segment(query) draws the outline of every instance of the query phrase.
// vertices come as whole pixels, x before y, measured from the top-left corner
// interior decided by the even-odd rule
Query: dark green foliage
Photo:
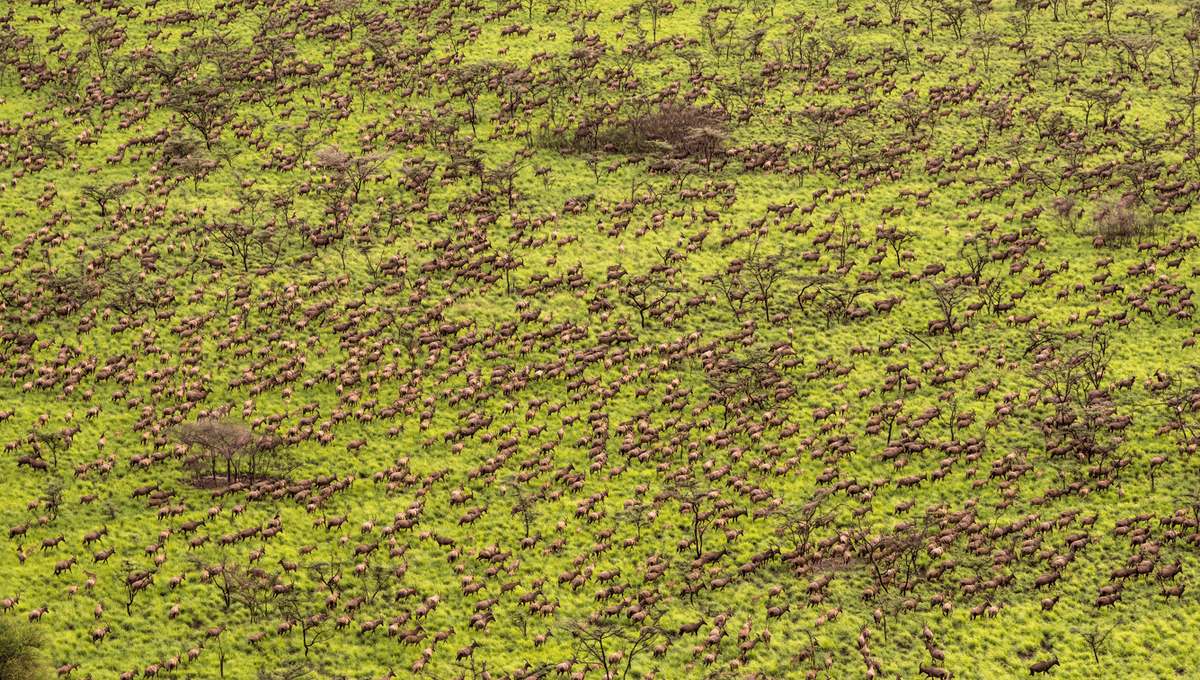
[[[37,624],[27,624],[14,618],[4,617],[0,619],[0,680],[41,680],[51,677],[51,669],[46,659],[47,636]]]

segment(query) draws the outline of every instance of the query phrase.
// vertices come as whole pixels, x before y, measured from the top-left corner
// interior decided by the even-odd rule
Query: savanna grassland
[[[1200,181],[1195,109],[1200,102],[1200,6],[1091,0],[807,2],[396,1],[230,2],[10,2],[0,21],[0,433],[0,512],[6,520],[0,586],[6,628],[43,638],[46,673],[77,678],[597,678],[1003,678],[1048,671],[1061,678],[1197,678],[1200,400],[1191,286],[1200,267],[1191,209]]]

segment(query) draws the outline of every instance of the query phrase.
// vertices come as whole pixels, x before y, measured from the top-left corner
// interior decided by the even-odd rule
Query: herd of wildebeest
[[[0,572],[3,617],[45,630],[58,677],[341,677],[600,678],[981,677],[1017,673],[1159,677],[1197,666],[1196,653],[1109,642],[1139,621],[1170,640],[1187,639],[1200,514],[1200,484],[1193,482],[1200,404],[1190,283],[1200,269],[1190,211],[1200,178],[1195,122],[1200,14],[1191,5],[1135,7],[1112,0],[885,0],[869,3],[522,2],[35,0],[0,17],[0,356],[3,513],[10,529]]]

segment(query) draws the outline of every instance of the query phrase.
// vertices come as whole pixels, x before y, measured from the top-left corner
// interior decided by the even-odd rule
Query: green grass
[[[730,56],[709,46],[702,23],[706,6],[681,4],[656,27],[659,38],[675,38],[648,53],[652,58],[626,59],[638,31],[630,20],[613,21],[622,3],[571,2],[555,15],[539,3],[502,17],[503,3],[367,6],[399,24],[328,39],[307,32],[340,21],[310,7],[275,6],[281,30],[296,30],[294,60],[324,65],[321,77],[284,76],[279,86],[263,74],[228,82],[232,97],[259,89],[263,102],[237,101],[215,149],[229,153],[201,182],[177,176],[133,137],[196,134],[180,125],[179,112],[153,103],[166,95],[150,64],[136,54],[145,44],[164,54],[190,48],[180,33],[194,29],[196,39],[225,35],[235,49],[233,63],[249,63],[260,44],[256,22],[271,6],[164,1],[153,8],[131,3],[133,14],[98,4],[20,7],[7,25],[33,40],[26,48],[6,47],[0,118],[22,128],[4,139],[2,333],[34,333],[47,347],[5,347],[0,381],[13,416],[0,426],[0,442],[23,440],[43,413],[50,417],[41,430],[61,429],[68,411],[82,429],[50,474],[66,484],[58,520],[41,527],[25,504],[39,497],[48,478],[14,462],[33,451],[26,443],[2,463],[0,511],[12,526],[31,521],[23,566],[14,557],[18,538],[0,561],[0,597],[21,596],[20,606],[4,617],[45,630],[55,666],[78,661],[80,677],[108,678],[188,652],[203,639],[206,628],[229,626],[194,662],[176,671],[185,677],[253,678],[303,655],[297,631],[279,638],[277,602],[255,621],[241,604],[227,608],[189,554],[205,564],[245,562],[260,541],[221,548],[216,537],[280,517],[284,533],[268,542],[262,565],[270,573],[278,560],[336,562],[344,569],[342,603],[362,593],[365,587],[351,572],[357,543],[379,540],[379,530],[418,498],[419,483],[390,493],[372,482],[375,474],[404,456],[417,480],[439,470],[450,471],[425,494],[421,523],[398,543],[412,543],[402,560],[372,555],[371,565],[408,566],[349,627],[315,646],[308,658],[325,674],[359,679],[408,673],[427,643],[405,647],[380,632],[359,639],[357,623],[382,618],[386,622],[419,604],[394,602],[388,594],[401,586],[444,600],[422,624],[428,632],[456,632],[438,646],[423,673],[433,677],[471,676],[481,665],[515,679],[526,665],[561,663],[577,653],[561,621],[586,616],[609,603],[594,603],[595,579],[576,590],[556,581],[581,556],[598,571],[619,568],[630,594],[656,587],[663,598],[654,610],[674,643],[664,658],[638,657],[631,678],[658,668],[660,677],[801,677],[830,656],[834,678],[864,673],[855,638],[864,626],[871,627],[870,653],[885,674],[915,677],[917,666],[930,663],[919,632],[928,624],[957,677],[1010,677],[1056,654],[1062,664],[1054,674],[1061,678],[1196,677],[1194,572],[1200,565],[1185,540],[1170,542],[1152,521],[1149,540],[1159,546],[1159,566],[1181,560],[1188,589],[1181,602],[1158,596],[1159,588],[1146,580],[1128,585],[1117,607],[1096,611],[1095,595],[1136,550],[1127,540],[1113,536],[1117,519],[1139,514],[1170,515],[1195,493],[1195,460],[1178,450],[1186,432],[1155,433],[1175,418],[1163,393],[1142,386],[1157,370],[1175,379],[1182,395],[1200,390],[1191,374],[1191,320],[1167,316],[1156,281],[1182,286],[1167,306],[1190,296],[1189,249],[1162,256],[1133,247],[1094,249],[1092,220],[1101,199],[1118,199],[1148,170],[1162,174],[1146,183],[1196,180],[1195,139],[1184,137],[1191,124],[1166,127],[1183,116],[1190,46],[1183,34],[1196,18],[1175,16],[1182,4],[1153,3],[1154,32],[1161,41],[1145,72],[1128,67],[1119,47],[1084,43],[1092,35],[1110,39],[1105,23],[1088,16],[1099,6],[1032,11],[1027,52],[1005,46],[1019,39],[1009,23],[1022,9],[1002,2],[980,17],[969,16],[964,36],[936,24],[930,37],[917,5],[901,5],[902,16],[918,20],[910,37],[911,62],[881,61],[885,47],[904,53],[900,25],[891,25],[887,8],[853,2],[844,12],[831,3],[740,4],[734,40],[762,28],[761,53]],[[799,572],[776,560],[720,589],[679,596],[679,586],[695,579],[686,565],[693,557],[674,552],[691,519],[673,499],[659,502],[638,544],[628,550],[620,544],[636,533],[618,515],[625,501],[646,485],[645,502],[671,488],[659,468],[678,470],[695,442],[692,474],[730,464],[729,475],[711,484],[748,516],[727,523],[742,536],[726,544],[721,528],[708,530],[705,549],[731,551],[704,580],[734,576],[751,555],[774,546],[792,548],[776,531],[780,517],[750,520],[757,504],[728,482],[737,477],[770,490],[769,497],[800,504],[820,485],[814,478],[836,464],[841,478],[860,482],[937,471],[941,460],[956,457],[952,471],[939,483],[878,490],[870,501],[840,493],[828,500],[835,521],[813,536],[831,541],[860,531],[865,537],[890,534],[901,520],[933,535],[940,527],[922,522],[924,508],[943,503],[951,513],[976,496],[975,521],[993,528],[1032,514],[1055,520],[1061,509],[1101,515],[1090,534],[1098,540],[1065,568],[1053,613],[1043,614],[1031,581],[1051,566],[1026,557],[1001,570],[967,547],[965,535],[936,558],[922,549],[910,575],[901,562],[899,582],[949,559],[958,562],[939,582],[921,582],[914,592],[924,600],[913,613],[893,613],[905,598],[893,588],[873,603],[861,602],[861,591],[875,584],[862,555]],[[290,479],[356,475],[349,492],[332,495],[316,513],[288,498],[248,502],[245,491],[216,501],[192,481],[175,458],[141,469],[128,465],[129,456],[152,450],[135,428],[144,406],[170,436],[173,423],[165,410],[185,400],[172,395],[186,382],[212,392],[187,415],[229,404],[237,420],[249,399],[253,418],[295,411],[301,404],[320,404],[319,424],[339,408],[353,414],[368,399],[379,399],[375,414],[401,396],[401,384],[420,391],[412,414],[361,423],[354,415],[332,426],[333,443],[322,448],[314,437],[288,449],[298,464]],[[1112,360],[1101,383],[1135,377],[1133,389],[1111,393],[1117,413],[1134,417],[1110,457],[1131,459],[1107,491],[1086,470],[1107,462],[1048,457],[1042,421],[1054,413],[1053,405],[1021,406],[989,429],[1006,393],[1022,405],[1039,386],[1031,373],[1035,327],[1008,327],[1007,315],[1036,314],[1044,332],[1090,331],[1088,310],[1125,311],[1134,321],[1126,328],[1103,327],[1113,340]],[[967,237],[990,237],[998,250],[1010,245],[998,237],[1028,230],[1028,249],[985,266],[983,278],[1004,279],[1008,293],[1026,291],[1012,310],[995,315],[981,310],[959,336],[929,335],[927,322],[942,316],[927,282],[890,277],[898,267],[891,252],[878,265],[867,264],[877,244],[846,249],[855,266],[836,285],[869,288],[855,303],[868,310],[871,302],[904,296],[891,314],[828,323],[819,311],[829,295],[801,306],[795,298],[818,268],[841,262],[817,235],[831,230],[841,238],[841,226],[858,223],[857,238],[873,241],[885,207],[905,208],[885,223],[919,234],[903,267],[911,274],[945,263],[943,280],[968,266],[958,255]],[[569,127],[584,117],[604,116],[604,106],[623,102],[625,113],[677,82],[681,96],[704,86],[694,103],[727,107],[725,167],[685,175],[650,170],[656,154],[631,163],[626,154],[603,154],[595,174],[580,143],[575,154],[538,144],[541,123]],[[312,121],[306,160],[337,143],[343,151],[390,150],[383,183],[368,182],[358,203],[349,207],[354,228],[366,226],[373,242],[367,252],[353,246],[318,249],[311,263],[297,258],[315,249],[296,228],[260,232],[279,257],[257,253],[244,269],[231,250],[204,236],[216,221],[296,223],[325,231],[333,199],[317,190],[302,193],[305,181],[319,188],[326,170],[263,168],[271,152],[299,153],[295,140],[274,126]],[[784,372],[798,392],[791,397],[727,414],[715,403],[705,361],[697,355],[671,360],[671,344],[699,332],[698,346],[713,342],[743,357],[750,349],[725,337],[741,330],[744,321],[754,321],[754,349],[787,341],[804,364]],[[85,48],[81,25],[90,10],[125,27],[125,43],[115,47],[97,99],[87,102],[84,88],[21,88],[20,77],[36,77],[27,65],[63,70],[72,64],[47,50],[61,41],[64,51]],[[623,266],[626,282],[648,274],[673,249],[683,255],[669,298],[715,297],[672,325],[650,320],[644,328],[617,289],[598,290],[610,265]],[[883,434],[866,434],[872,407],[891,404],[900,392],[881,393],[887,364],[907,362],[921,388],[903,395],[902,411],[912,419],[936,406],[943,414],[917,430],[914,439],[931,444],[898,469],[879,456],[888,443]],[[756,303],[736,319],[730,304],[701,277],[722,275],[734,259],[785,252],[788,275],[774,292],[774,309],[790,317],[774,324]],[[458,357],[465,371],[450,375],[452,350],[420,347],[410,356],[398,326],[413,323],[436,331],[437,323],[472,321],[479,335],[540,308],[544,321],[523,324],[490,349],[476,344]],[[518,194],[454,215],[453,208],[479,191],[479,178],[445,176],[452,159],[448,143],[472,143],[489,171],[529,149],[514,184]],[[980,84],[972,94],[917,123],[927,150],[909,149],[899,178],[855,173],[881,163],[882,149],[922,143],[892,117],[905,90],[912,89],[923,108],[938,88]],[[420,245],[453,237],[456,244],[483,217],[488,242],[457,253],[467,260],[510,252],[525,264],[512,273],[512,290],[462,275],[462,267],[421,271],[447,254]],[[225,511],[204,529],[214,540],[189,552],[186,540],[175,534],[165,544],[166,561],[128,616],[121,602],[124,561],[146,570],[160,530],[204,517],[220,501]],[[441,435],[463,425],[458,412],[472,408],[494,420],[486,432],[507,424],[520,436],[519,448],[487,480],[470,474],[497,457],[501,434],[490,445],[470,438],[457,455]],[[533,530],[544,536],[534,549],[519,550],[524,528],[509,513],[521,461],[551,459],[527,487],[562,496],[540,502]],[[829,42],[847,41],[849,52],[811,70],[786,53],[787,17],[802,12],[818,19],[806,48],[827,55]],[[984,480],[990,463],[1012,452],[1034,468],[1012,483],[1018,489],[1011,507],[1001,509],[997,482],[976,489],[963,471],[975,465]],[[485,63],[508,71],[478,90],[475,140],[469,123],[455,114],[467,108],[454,82],[436,75]],[[139,293],[148,300],[172,291],[174,300],[129,314],[113,272],[141,273],[138,249],[159,254]],[[67,157],[36,173],[17,157],[34,132],[57,126]],[[967,620],[984,597],[959,594],[957,578],[1013,573],[1013,585],[991,595],[998,617]],[[1108,187],[1109,177],[1091,175],[1103,162],[1124,162],[1135,138],[1160,139],[1155,168],[1132,168],[1111,174],[1125,183]],[[576,355],[625,318],[635,340],[622,346],[631,356],[583,364]],[[97,295],[61,317],[47,268],[81,276]],[[1071,152],[1061,137],[1040,135],[1058,113],[1093,145],[1118,143],[1081,156],[1072,176],[1060,181]],[[514,616],[533,579],[545,577],[544,600],[561,602],[555,618],[531,617],[524,635]],[[159,483],[187,505],[184,514],[169,521],[129,495],[137,486]],[[1111,116],[1125,115],[1120,127],[1094,128],[1099,111],[1085,114],[1079,89],[1123,90]],[[352,354],[333,326],[351,317],[344,303],[360,299],[377,311],[362,316],[358,329],[381,328]],[[596,35],[608,46],[593,71],[572,70],[573,33]],[[659,438],[637,444],[655,451],[645,463],[621,452],[620,423],[658,428]],[[820,133],[804,117],[805,106],[874,107]],[[1196,231],[1191,214],[1166,211],[1155,234],[1142,238],[1161,245]],[[487,579],[473,552],[494,544],[521,561],[510,577],[505,571]],[[102,215],[94,201],[79,202],[84,184],[137,183]],[[279,384],[253,395],[249,389],[293,357],[306,358],[289,397]],[[730,611],[717,663],[706,667],[692,647],[703,642],[716,615]],[[521,296],[535,274],[565,277],[577,265],[589,285]],[[784,439],[779,428],[715,434],[741,417],[759,423],[768,409],[797,429]],[[399,185],[407,156],[437,165],[424,193]],[[735,669],[737,631],[748,618],[756,634],[769,627],[772,642],[760,645]],[[464,507],[450,507],[448,494],[462,484],[488,512],[470,526],[458,526]],[[1059,227],[1049,205],[1070,188],[1083,213],[1074,230]],[[95,377],[108,358],[137,355],[130,385]],[[493,366],[531,369],[525,387],[506,394],[491,380]],[[962,363],[980,362],[964,380],[952,386],[933,385],[933,373],[917,367],[929,360],[951,373]],[[527,353],[520,337],[569,322],[589,328],[566,343],[539,335]],[[829,568],[836,574],[824,602],[806,610],[804,585]],[[501,597],[488,631],[469,631],[468,619],[482,597]],[[1011,127],[992,128],[979,111],[998,98],[1011,96]],[[976,460],[951,455],[934,444],[977,436],[986,443]],[[311,390],[300,387],[323,371],[358,372],[361,382],[344,390],[319,380]],[[1139,35],[1150,31],[1118,5],[1113,16],[1112,36]],[[220,66],[215,47],[199,47],[194,72],[198,78],[216,78]],[[844,409],[845,426],[823,434],[811,415],[818,408]],[[1094,260],[1113,257],[1110,280],[1125,291],[1101,298]],[[847,375],[805,379],[821,358],[830,357],[856,369]],[[594,524],[575,517],[577,501],[594,493],[609,494],[593,508],[607,514]],[[939,392],[956,390],[958,411],[975,411],[975,421],[951,435],[950,403]],[[1097,664],[1077,631],[1113,628]],[[659,552],[674,563],[655,585],[642,585],[648,558]],[[1032,505],[1049,488],[1080,482],[1089,493]],[[159,26],[145,21],[190,8],[209,20]],[[449,550],[417,536],[424,531],[455,539],[464,552],[456,561],[445,558]],[[371,272],[390,257],[408,257],[405,276],[377,277]],[[326,595],[307,568],[293,579],[319,606]],[[95,470],[73,476],[73,466],[114,455],[113,472],[101,477]],[[671,382],[690,390],[685,408],[673,413],[663,399]],[[171,328],[211,312],[216,314],[185,343]],[[971,38],[977,31],[996,31],[998,41],[986,63]],[[266,193],[260,215],[238,195],[247,180]],[[589,474],[576,494],[552,475],[569,467]],[[1063,538],[1078,527],[1054,529],[1037,551],[1067,552]],[[236,284],[249,285],[248,310],[230,327]],[[479,641],[474,670],[455,666],[454,650]],[[419,143],[420,116],[459,126],[454,136],[427,130]],[[535,379],[539,365],[565,359],[560,371],[577,368],[578,375]],[[981,161],[977,167],[926,174],[926,161],[943,157],[947,164]],[[395,78],[394,86],[360,89],[354,80],[372,72]],[[52,389],[23,388],[43,366],[60,378]],[[840,455],[828,451],[828,435],[853,435],[854,452]],[[269,353],[277,359],[239,388],[230,383]],[[421,379],[380,377],[386,364],[423,369]],[[460,596],[462,575],[473,574],[489,586],[474,597]],[[334,304],[321,318],[298,328],[303,309],[330,300]],[[712,429],[670,430],[667,419],[714,420]],[[763,219],[766,230],[722,248],[720,241]],[[928,601],[939,592],[954,596],[954,613],[944,618]],[[313,519],[348,515],[339,533],[313,529]],[[96,548],[82,549],[83,533],[108,525],[110,533]],[[1036,264],[1071,266],[1036,288]],[[544,405],[528,420],[522,417],[535,397],[566,406],[551,416]],[[247,334],[246,356],[218,348],[223,339]],[[331,121],[332,98],[353,93],[345,118]],[[681,190],[705,191],[720,182],[736,186],[707,198],[685,199]],[[119,333],[109,331],[123,316],[147,316],[146,324]],[[256,119],[262,150],[233,130]],[[603,445],[586,417],[594,411],[608,414]],[[81,559],[69,575],[51,576],[54,562],[76,555]],[[816,206],[777,221],[768,205]],[[1155,314],[1140,315],[1126,295],[1143,291]],[[107,564],[89,565],[88,554],[101,546],[118,552]],[[313,293],[310,281],[348,276],[346,284]],[[675,636],[680,624],[707,618],[698,636]],[[51,609],[41,623],[27,624],[23,613],[46,603]],[[1154,258],[1158,271],[1136,278],[1126,268]],[[93,628],[111,625],[109,636],[98,648],[88,649]],[[843,16],[873,17],[883,22],[871,29],[844,23]],[[325,81],[339,57],[363,61]],[[100,71],[95,52],[81,67],[85,83]],[[608,299],[614,306],[608,317],[588,312],[588,304]],[[612,208],[632,197],[652,196],[620,216]],[[639,82],[637,92],[606,86],[611,77]],[[766,619],[766,607],[784,603],[792,605],[785,617]],[[1022,536],[987,542],[988,547],[1019,549]],[[596,556],[589,550],[610,530],[612,549]],[[815,660],[791,660],[815,636]],[[40,553],[41,539],[66,535],[66,543]],[[710,231],[701,249],[687,252],[688,237]],[[1149,459],[1170,454],[1151,484]],[[374,538],[359,537],[357,526],[378,519]],[[743,165],[765,159],[783,163],[769,172]],[[517,22],[530,29],[527,35],[504,35],[501,29]],[[846,80],[847,71],[879,68],[865,80]],[[813,191],[844,189],[853,193],[828,201]],[[569,197],[587,198],[583,214],[566,209]],[[129,108],[139,105],[147,116],[123,126]],[[972,388],[999,379],[999,386],[982,399]],[[875,351],[878,343],[894,339],[908,350]],[[900,518],[892,512],[896,502],[914,501],[913,509]],[[531,639],[548,628],[556,635],[539,649]],[[887,609],[886,633],[871,615],[877,606]],[[1143,213],[1160,203],[1152,188],[1139,208]],[[86,130],[99,141],[84,147],[71,140]],[[517,228],[519,219],[548,218],[542,227]],[[1053,79],[1073,76],[1080,80],[1067,103],[1068,86]],[[86,595],[84,569],[96,573],[95,591]],[[60,347],[75,348],[64,366],[55,366]],[[96,329],[80,333],[81,320],[95,312]],[[571,12],[601,12],[596,20],[571,20]],[[846,179],[829,166],[852,158]],[[520,579],[522,586],[502,597],[499,585]],[[418,277],[427,277],[423,297],[411,299]],[[771,71],[766,62],[797,62],[796,68]],[[858,274],[880,273],[877,282],[856,285]],[[768,603],[765,592],[776,584],[787,592]],[[520,238],[547,238],[537,249],[520,245]],[[554,539],[565,542],[560,554],[542,553]],[[171,622],[166,611],[178,600],[184,613]],[[836,619],[817,627],[817,617],[841,608]],[[926,208],[907,193],[931,191]],[[955,313],[984,298],[977,288]],[[368,439],[367,447],[352,454],[346,442]],[[99,624],[91,615],[97,600],[107,611]],[[170,591],[170,576],[187,573],[187,581]],[[64,381],[80,367],[79,381],[67,393]],[[865,345],[872,353],[850,358],[849,347]],[[812,156],[804,144],[835,142]],[[1046,214],[1031,221],[1022,212],[1043,206]],[[619,221],[630,220],[619,236],[605,232]],[[104,406],[96,420],[83,420],[91,406]],[[100,494],[95,504],[79,505],[80,495]],[[147,372],[178,369],[160,382]],[[363,141],[371,130],[399,135]],[[767,473],[797,457],[785,475]],[[950,157],[964,148],[979,148],[957,162]],[[821,255],[814,263],[797,255],[812,249]],[[268,297],[279,296],[276,308],[258,308]],[[1012,261],[1025,261],[1020,274],[1008,274]],[[225,259],[220,272],[201,258]],[[234,521],[229,511],[242,503],[246,512]],[[28,319],[34,311],[49,309],[40,323]],[[54,23],[67,27],[62,37],[50,36]],[[857,399],[859,389],[876,387],[870,398]],[[403,433],[388,439],[386,431],[403,423]],[[125,153],[125,161],[108,165],[106,157]],[[1014,178],[1012,171],[1028,163],[1027,176]],[[987,202],[978,194],[990,188],[999,194]],[[318,545],[317,552],[301,557],[301,546]],[[58,195],[39,204],[53,182]],[[246,637],[267,633],[256,649]],[[125,399],[141,396],[143,403],[127,409]],[[419,46],[431,52],[405,63]],[[1014,72],[1031,71],[1030,88]],[[1131,78],[1112,82],[1112,74],[1129,71]],[[1190,205],[1188,194],[1164,200]],[[606,456],[602,461],[588,451],[598,445]],[[430,225],[428,213],[450,216]],[[193,367],[180,362],[187,355],[198,357]],[[832,80],[839,91],[817,91]],[[13,249],[28,243],[20,262]],[[419,414],[434,410],[425,428]],[[291,96],[289,104],[274,104],[276,97]]]

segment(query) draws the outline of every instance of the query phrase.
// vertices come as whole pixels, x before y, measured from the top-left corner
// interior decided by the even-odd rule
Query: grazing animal
[[[108,633],[110,629],[110,625],[103,628],[94,630],[91,633],[92,643],[97,644],[101,643]]]
[[[479,643],[473,640],[471,644],[466,647],[458,649],[456,653],[456,660],[461,660],[472,656],[475,650],[479,645]]]
[[[706,624],[706,620],[702,620],[698,622],[684,624],[680,626],[678,634],[680,635],[689,634],[696,634]]]
[[[56,576],[60,575],[64,571],[69,572],[76,561],[76,557],[71,557],[71,558],[57,562],[54,567],[54,575]]]
[[[1168,602],[1171,596],[1181,600],[1185,589],[1186,589],[1186,585],[1182,585],[1170,588],[1164,588],[1163,593]]]
[[[1049,673],[1052,667],[1059,664],[1059,661],[1056,656],[1051,659],[1052,660],[1035,662],[1029,666],[1031,676],[1040,673]]]

